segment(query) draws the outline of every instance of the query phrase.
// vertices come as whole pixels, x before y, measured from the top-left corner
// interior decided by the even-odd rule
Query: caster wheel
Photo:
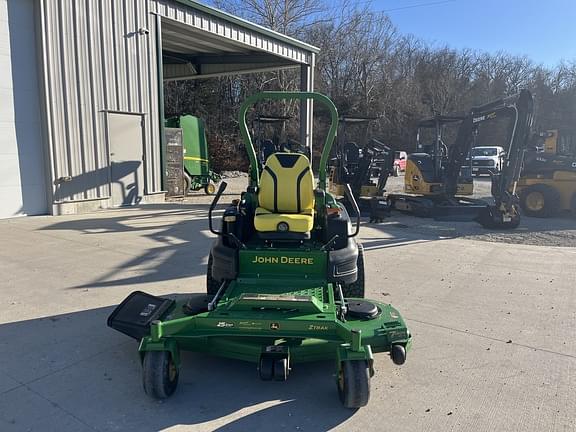
[[[274,360],[274,381],[286,381],[288,376],[289,371],[288,358],[279,358]]]
[[[337,381],[339,397],[344,407],[353,409],[362,407],[368,404],[370,393],[370,374],[367,361],[363,360],[350,360],[342,362],[338,375],[338,381]]]
[[[149,396],[155,399],[165,399],[172,395],[176,389],[178,383],[179,373],[178,369],[172,358],[172,355],[167,351],[150,351],[145,353],[143,364],[143,384],[145,393]]]
[[[259,375],[261,380],[268,381],[272,380],[274,376],[274,359],[267,357],[261,357],[259,364]]]
[[[397,365],[401,365],[405,363],[406,359],[406,353],[405,348],[401,345],[393,345],[390,354],[393,362]]]

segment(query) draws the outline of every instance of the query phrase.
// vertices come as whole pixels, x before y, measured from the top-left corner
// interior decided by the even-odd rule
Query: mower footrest
[[[124,301],[118,305],[109,317],[107,321],[108,326],[138,340],[150,334],[150,324],[155,320],[160,320],[175,302],[174,300],[153,296],[140,291],[135,291],[128,296]]]

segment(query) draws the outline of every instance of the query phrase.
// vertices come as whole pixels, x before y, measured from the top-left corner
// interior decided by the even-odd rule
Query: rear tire
[[[559,192],[553,187],[543,184],[536,184],[523,189],[520,195],[520,204],[523,211],[527,216],[533,217],[546,218],[554,216],[559,211],[561,198]]]
[[[339,396],[342,403],[346,408],[354,409],[366,406],[369,400],[370,394],[370,374],[368,364],[366,360],[349,360],[341,362],[341,367],[338,373],[338,379],[337,383]]]
[[[143,364],[143,385],[145,393],[149,396],[155,399],[165,399],[172,395],[176,389],[178,382],[179,372],[173,360],[170,352],[166,351],[149,351],[145,353]]]
[[[365,294],[365,279],[364,250],[362,244],[358,243],[357,275],[357,279],[354,283],[342,285],[342,291],[345,298],[364,298]]]

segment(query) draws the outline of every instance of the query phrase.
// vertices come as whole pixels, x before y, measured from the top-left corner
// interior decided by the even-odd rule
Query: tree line
[[[411,35],[401,34],[387,14],[344,0],[335,7],[333,2],[313,0],[214,0],[215,6],[320,48],[316,61],[315,90],[326,94],[333,100],[341,114],[365,115],[377,118],[364,133],[398,149],[414,151],[416,126],[420,119],[432,115],[467,111],[473,106],[516,93],[523,88],[531,89],[535,98],[535,129],[573,129],[576,124],[576,61],[561,60],[554,68],[538,64],[525,56],[517,56],[503,52],[491,53],[433,45]],[[171,82],[165,84],[165,108],[167,116],[188,112],[206,120],[211,153],[216,170],[245,168],[246,160],[239,148],[237,116],[239,106],[248,95],[265,90],[299,90],[299,71],[283,70],[276,72],[234,76],[214,79]],[[315,144],[327,129],[328,116],[318,108],[314,126]],[[285,104],[275,114],[297,116],[298,104]],[[285,132],[297,138],[297,124],[288,123]]]

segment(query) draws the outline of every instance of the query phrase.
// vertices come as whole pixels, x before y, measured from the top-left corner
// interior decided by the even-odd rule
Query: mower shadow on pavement
[[[208,232],[208,204],[148,204],[143,206],[112,210],[89,218],[84,217],[58,222],[41,228],[41,231],[57,232],[71,240],[76,240],[118,254],[118,266],[90,282],[72,287],[74,289],[97,288],[119,286],[136,286],[140,284],[180,279],[206,274],[205,262],[214,237]]]
[[[347,420],[356,411],[343,409],[336,394],[332,362],[326,362],[297,365],[287,382],[261,382],[253,364],[184,352],[179,390],[169,399],[160,403],[148,398],[142,390],[141,368],[136,342],[106,327],[106,318],[112,310],[111,306],[101,308],[0,325],[0,357],[3,361],[0,376],[0,405],[3,413],[0,417],[0,429],[4,431],[35,430],[87,430],[158,431],[178,425],[189,425],[202,430],[237,431],[301,430],[316,431],[328,430]]]

